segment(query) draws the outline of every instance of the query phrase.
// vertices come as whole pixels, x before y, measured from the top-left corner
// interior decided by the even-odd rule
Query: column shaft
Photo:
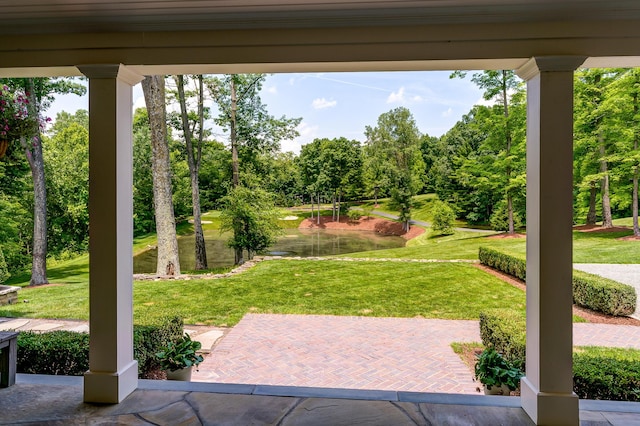
[[[562,58],[534,58],[518,73],[527,80],[527,278],[526,282],[527,322],[526,376],[522,381],[522,406],[537,424],[552,425],[579,425],[578,399],[573,392],[572,368],[572,220],[573,118],[573,71],[582,63],[583,58]]]
[[[81,71],[89,77],[89,159],[90,279],[90,371],[85,374],[84,397],[85,402],[116,403],[121,401],[137,387],[137,363],[133,357],[133,267],[132,254],[133,232],[132,88],[141,78],[120,65],[80,66]]]

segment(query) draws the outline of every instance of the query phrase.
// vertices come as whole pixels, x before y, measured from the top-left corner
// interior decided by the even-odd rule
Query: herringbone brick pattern
[[[476,387],[469,369],[451,349],[450,342],[480,342],[478,321],[470,321],[405,318],[384,318],[302,315],[247,314],[218,344],[194,374],[192,380],[225,383],[242,383],[276,385],[450,393],[476,393]]]

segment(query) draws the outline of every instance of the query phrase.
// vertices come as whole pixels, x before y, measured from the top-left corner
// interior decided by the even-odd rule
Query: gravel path
[[[574,268],[582,271],[594,274],[633,286],[636,290],[636,294],[640,296],[640,264],[573,264]],[[640,319],[640,303],[637,303],[635,313],[631,316],[637,319]],[[640,302],[640,297],[637,298]]]

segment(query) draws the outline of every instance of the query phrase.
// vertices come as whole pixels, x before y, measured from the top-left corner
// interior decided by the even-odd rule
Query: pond
[[[404,247],[406,242],[402,237],[392,236],[385,236],[369,231],[360,231],[316,229],[286,229],[284,234],[275,245],[269,248],[265,254],[269,255],[306,257],[344,254],[365,251]],[[233,266],[234,256],[233,250],[226,246],[227,235],[222,235],[217,231],[205,232],[208,267]],[[190,236],[178,237],[181,270],[194,270],[194,237]],[[151,249],[134,257],[134,273],[154,273],[156,268],[157,249]]]

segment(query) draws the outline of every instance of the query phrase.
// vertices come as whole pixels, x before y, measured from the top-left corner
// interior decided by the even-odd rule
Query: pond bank
[[[299,229],[332,229],[362,231],[371,231],[383,235],[387,235],[400,236],[408,241],[426,232],[423,228],[413,225],[408,232],[403,231],[401,222],[392,221],[386,219],[371,217],[361,217],[358,221],[351,220],[346,216],[340,216],[339,221],[333,221],[332,216],[320,216],[320,224],[317,223],[317,218],[312,219],[308,218],[302,221],[299,226]]]

